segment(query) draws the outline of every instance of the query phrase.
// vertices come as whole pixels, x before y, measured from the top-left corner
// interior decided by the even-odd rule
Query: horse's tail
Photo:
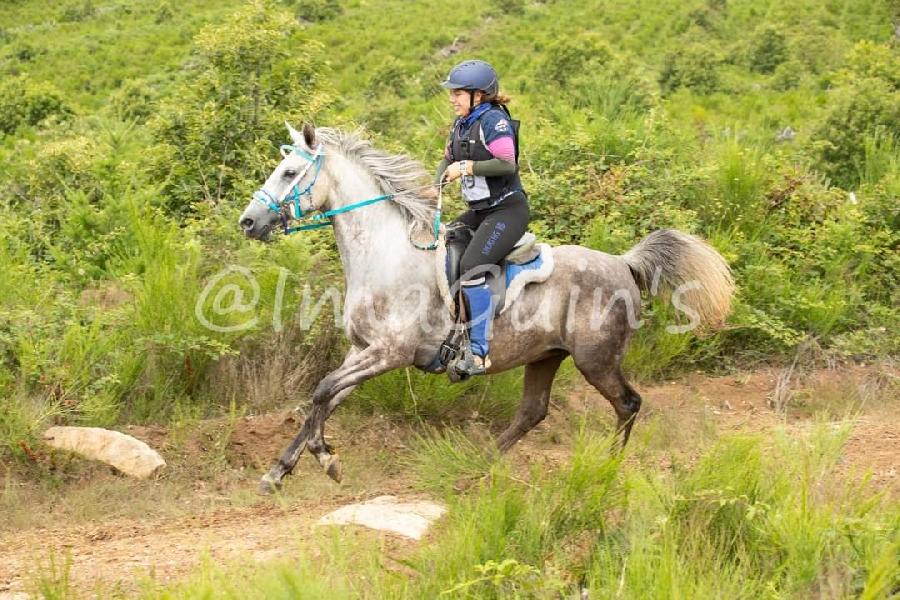
[[[655,295],[660,292],[672,295],[673,304],[689,314],[692,308],[701,323],[716,326],[723,323],[731,308],[731,300],[735,287],[729,266],[721,255],[705,241],[691,235],[672,229],[664,229],[653,232],[622,256],[629,267],[636,282],[641,289]]]

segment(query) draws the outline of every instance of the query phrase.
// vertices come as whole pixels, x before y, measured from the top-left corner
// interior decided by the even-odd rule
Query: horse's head
[[[316,138],[316,130],[310,125],[305,123],[301,133],[286,123],[293,144],[280,147],[283,159],[253,197],[239,218],[239,225],[247,236],[254,239],[265,239],[275,226],[319,209],[326,199],[328,186],[323,180],[322,165],[324,158],[324,148]]]

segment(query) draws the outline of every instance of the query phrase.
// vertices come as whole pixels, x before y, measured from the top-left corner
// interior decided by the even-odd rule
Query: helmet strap
[[[474,107],[474,97],[475,91],[473,90],[467,90],[469,91],[470,101],[469,109],[470,113],[471,111]]]

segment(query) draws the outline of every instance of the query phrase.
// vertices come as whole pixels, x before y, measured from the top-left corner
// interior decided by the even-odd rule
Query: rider
[[[513,121],[506,107],[510,98],[500,93],[497,73],[491,65],[481,60],[467,60],[456,65],[442,84],[449,92],[450,102],[457,117],[442,160],[437,169],[437,182],[448,182],[462,178],[462,194],[469,208],[449,226],[461,224],[472,229],[474,234],[461,259],[462,289],[468,305],[469,335],[474,362],[465,373],[471,375],[484,373],[490,366],[488,355],[489,326],[493,312],[491,292],[485,282],[485,272],[502,260],[526,231],[529,218],[529,205],[519,177],[517,121]]]

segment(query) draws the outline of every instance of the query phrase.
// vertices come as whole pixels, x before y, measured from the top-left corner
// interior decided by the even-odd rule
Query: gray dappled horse
[[[341,480],[340,462],[324,439],[324,423],[358,384],[396,368],[429,366],[454,324],[443,268],[443,244],[424,246],[415,240],[428,240],[435,229],[438,195],[422,183],[429,177],[420,165],[408,157],[379,151],[357,134],[305,125],[301,133],[288,126],[293,144],[282,148],[283,159],[241,215],[239,225],[249,238],[266,238],[273,228],[295,218],[314,219],[308,228],[332,224],[346,279],[344,327],[351,346],[342,364],[319,382],[312,396],[312,407],[295,439],[259,484],[264,493],[280,487],[284,476],[291,472],[304,449],[308,448],[332,479]],[[622,374],[621,365],[630,336],[639,325],[640,290],[669,293],[674,306],[690,318],[690,326],[721,323],[728,314],[734,286],[727,263],[711,246],[693,236],[674,230],[656,230],[621,257],[577,246],[560,246],[552,249],[554,270],[545,282],[526,286],[510,309],[493,318],[490,374],[525,365],[523,398],[512,423],[496,440],[500,451],[507,450],[547,416],[552,381],[563,358],[571,355],[578,370],[613,405],[625,445],[642,400]]]

